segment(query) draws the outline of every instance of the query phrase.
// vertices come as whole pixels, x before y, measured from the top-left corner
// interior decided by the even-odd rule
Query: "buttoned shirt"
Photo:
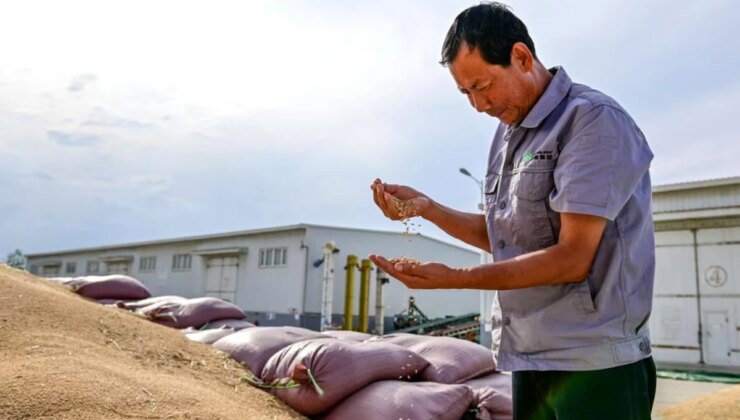
[[[642,132],[628,114],[614,99],[589,87],[572,82],[563,68],[553,68],[553,77],[542,95],[518,126],[500,125],[492,142],[485,181],[487,227],[494,261],[502,261],[555,245],[558,241],[561,213],[577,213],[605,218],[607,223],[588,277],[562,284],[498,291],[492,310],[494,355],[501,370],[596,370],[632,363],[651,355],[647,320],[651,310],[655,261],[649,168],[653,155]]]

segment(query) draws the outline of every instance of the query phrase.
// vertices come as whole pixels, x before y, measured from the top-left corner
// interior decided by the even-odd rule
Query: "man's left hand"
[[[460,288],[460,270],[454,269],[440,263],[425,263],[417,265],[406,263],[399,263],[393,264],[384,257],[372,254],[369,258],[375,263],[378,268],[405,284],[409,289],[447,289]]]

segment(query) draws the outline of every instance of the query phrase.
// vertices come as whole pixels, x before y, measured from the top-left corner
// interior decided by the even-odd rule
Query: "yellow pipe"
[[[353,330],[353,310],[354,288],[354,271],[358,265],[358,257],[355,255],[347,255],[347,264],[345,268],[346,272],[345,299],[344,321],[343,330]]]
[[[359,317],[359,332],[368,333],[368,323],[370,284],[370,276],[372,268],[372,262],[368,259],[363,259],[361,262],[361,277]]]

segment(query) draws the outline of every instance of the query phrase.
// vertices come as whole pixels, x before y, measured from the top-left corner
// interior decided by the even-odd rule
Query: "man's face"
[[[467,96],[470,103],[478,112],[484,112],[508,125],[519,123],[526,115],[534,102],[529,93],[532,89],[530,84],[531,78],[532,65],[520,57],[521,51],[516,51],[522,47],[516,45],[512,52],[512,61],[508,67],[490,64],[484,60],[477,47],[471,51],[466,45],[462,45],[458,54],[450,64],[449,69],[460,91]]]

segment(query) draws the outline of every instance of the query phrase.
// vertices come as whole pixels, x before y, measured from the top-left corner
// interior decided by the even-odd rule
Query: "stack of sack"
[[[238,306],[218,298],[206,297],[189,299],[181,296],[164,296],[152,297],[150,292],[143,283],[132,277],[124,275],[109,275],[107,276],[89,276],[65,278],[50,278],[49,280],[66,285],[78,294],[102,304],[127,310],[161,325],[180,329],[187,338],[199,342],[210,344],[236,331],[255,326],[245,320],[246,316]]]
[[[454,338],[396,334],[379,337],[350,331],[328,331],[321,333],[297,327],[259,327],[242,330],[214,342],[213,346],[244,365],[248,372],[245,379],[254,385],[268,390],[299,412],[312,418],[347,419],[362,413],[362,419],[414,418],[457,419],[465,418],[485,420],[510,419],[512,415],[510,375],[496,372],[491,351],[474,343]]]
[[[206,297],[189,299],[179,296],[152,297],[148,289],[136,279],[121,275],[50,279],[71,287],[76,293],[102,304],[133,312],[160,325],[179,329],[188,339],[210,345],[227,354],[246,368],[245,380],[258,387],[268,390],[300,413],[309,417],[336,420],[352,418],[361,412],[363,420],[388,419],[435,419],[446,420],[471,419],[488,420],[512,418],[511,376],[497,371],[491,351],[475,343],[454,338],[404,334],[391,334],[380,337],[352,331],[328,331],[321,333],[298,327],[257,327],[246,321],[246,315],[238,306],[218,298]]]

